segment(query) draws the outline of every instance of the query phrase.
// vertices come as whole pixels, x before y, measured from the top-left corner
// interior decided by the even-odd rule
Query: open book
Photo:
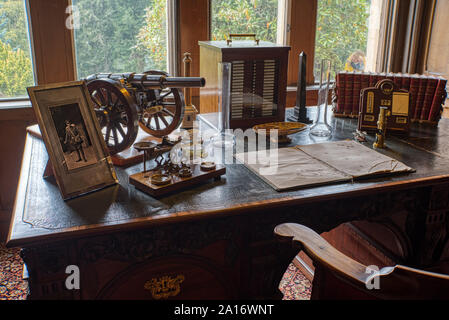
[[[298,188],[349,181],[364,177],[371,177],[395,173],[414,172],[415,170],[396,160],[360,144],[354,141],[338,141],[333,142],[262,151],[256,151],[236,154],[235,157],[274,188],[279,191]]]

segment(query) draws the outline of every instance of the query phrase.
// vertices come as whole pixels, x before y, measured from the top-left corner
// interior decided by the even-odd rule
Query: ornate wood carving
[[[181,289],[181,283],[185,280],[185,276],[181,274],[175,277],[165,276],[158,278],[154,278],[146,282],[144,286],[145,289],[151,291],[152,297],[157,300],[160,299],[166,299],[170,297],[175,297],[180,293]]]
[[[232,265],[238,254],[238,245],[236,241],[239,239],[241,233],[240,226],[230,219],[211,220],[213,221],[175,225],[163,226],[151,229],[151,231],[145,230],[115,234],[100,237],[96,237],[83,242],[80,252],[80,259],[90,263],[93,263],[100,259],[104,259],[139,262],[147,259],[176,254],[189,254],[210,244],[222,240],[227,241],[227,248],[225,254],[225,260],[227,265]]]

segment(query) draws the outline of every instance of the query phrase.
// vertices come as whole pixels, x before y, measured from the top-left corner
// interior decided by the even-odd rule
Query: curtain
[[[385,47],[382,71],[389,72],[416,73],[423,73],[425,68],[425,63],[427,56],[436,2],[438,0],[387,0],[387,18],[385,32]]]

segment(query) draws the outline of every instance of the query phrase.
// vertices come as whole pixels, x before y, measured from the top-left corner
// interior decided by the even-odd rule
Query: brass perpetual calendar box
[[[241,128],[246,129],[258,124],[281,121],[285,121],[285,113],[288,57],[290,47],[263,41],[234,40],[230,43],[226,41],[199,41],[200,53],[200,75],[206,79],[206,86],[200,89],[200,114],[218,112],[220,85],[219,63],[224,62],[231,62],[230,82],[229,111],[224,114],[231,129]]]
[[[389,79],[385,79],[378,82],[375,87],[371,87],[362,89],[360,97],[360,106],[358,124],[358,129],[364,131],[370,131],[377,130],[377,124],[381,106],[387,109],[387,129],[398,132],[408,132],[410,125],[410,103],[411,99],[410,94],[407,90],[401,89],[395,85],[393,81]]]

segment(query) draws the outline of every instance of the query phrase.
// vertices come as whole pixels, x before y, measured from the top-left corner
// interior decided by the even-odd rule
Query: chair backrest
[[[278,225],[275,229],[275,235],[284,243],[288,240],[299,249],[303,249],[313,261],[315,268],[312,291],[312,299],[449,299],[449,276],[398,265],[377,270],[375,266],[366,266],[348,257],[333,247],[317,233],[309,228],[298,224],[289,223]]]

